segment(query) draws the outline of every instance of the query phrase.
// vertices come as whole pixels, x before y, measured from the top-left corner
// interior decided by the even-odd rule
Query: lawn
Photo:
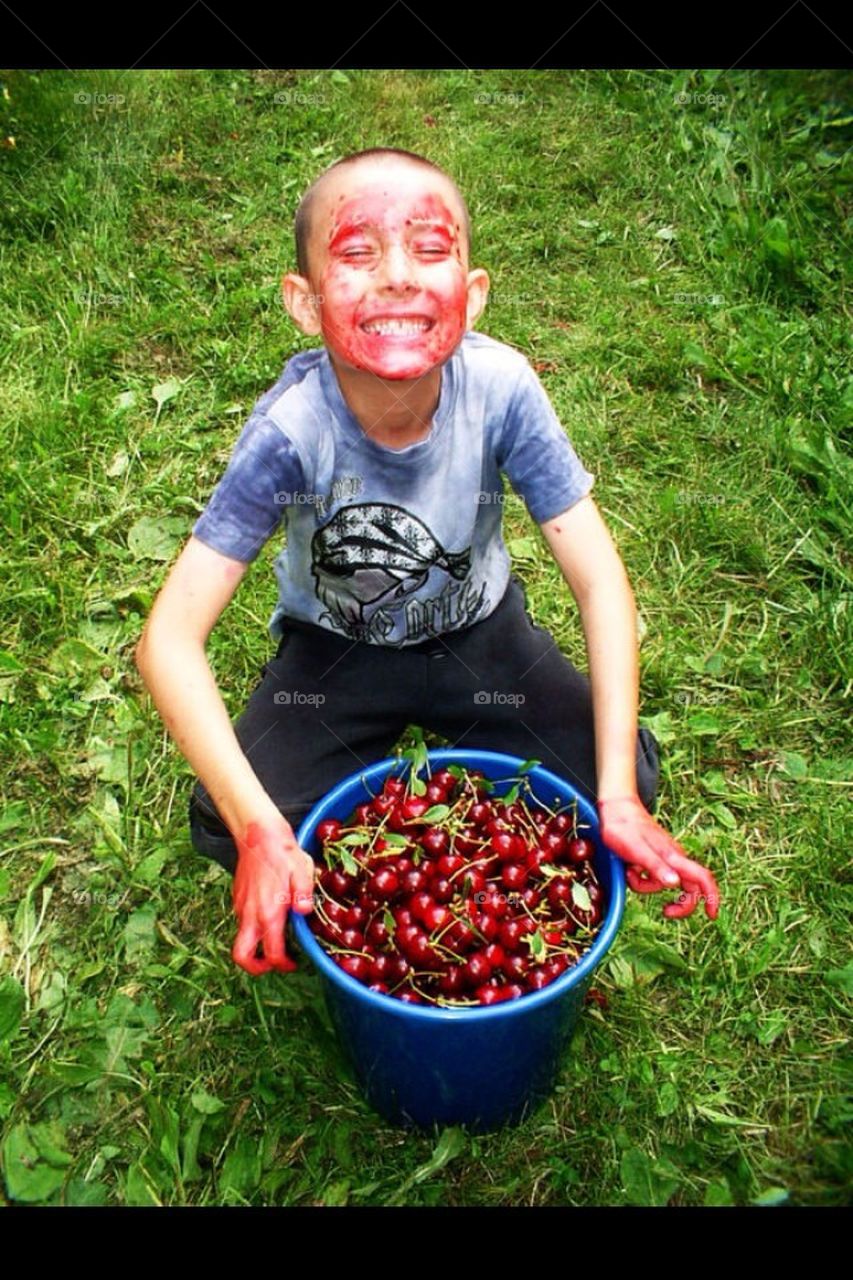
[[[0,1201],[74,1205],[845,1205],[851,1198],[849,1014],[851,1007],[849,804],[853,602],[850,329],[851,76],[837,71],[106,71],[12,71],[0,75],[0,389],[5,587],[0,605],[0,726],[4,768],[0,814]],[[294,264],[292,216],[300,194],[321,169],[346,152],[385,143],[423,153],[452,172],[470,204],[474,265],[489,269],[493,295],[478,328],[530,356],[583,463],[627,567],[640,611],[641,715],[663,745],[659,819],[719,881],[720,917],[664,921],[659,897],[630,896],[621,932],[596,980],[607,1006],[587,1006],[552,1098],[520,1127],[478,1137],[462,1128],[414,1135],[391,1127],[369,1109],[338,1050],[313,969],[255,979],[232,963],[231,877],[191,848],[185,817],[193,773],[166,732],[134,666],[133,650],[157,590],[223,470],[249,410],[295,351],[311,346],[283,312],[278,281]],[[230,714],[236,719],[271,650],[266,624],[276,599],[271,538],[210,638],[208,654]],[[578,666],[585,666],[582,629],[569,591],[522,502],[508,503],[503,533],[534,617]]]

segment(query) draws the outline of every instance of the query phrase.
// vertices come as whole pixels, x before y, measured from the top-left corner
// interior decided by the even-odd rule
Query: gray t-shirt
[[[469,330],[442,369],[440,399],[427,437],[402,449],[387,448],[368,437],[347,405],[325,347],[297,353],[287,363],[280,379],[258,400],[234,448],[228,467],[193,529],[195,537],[226,556],[250,563],[283,521],[287,538],[274,563],[280,597],[268,624],[271,637],[280,639],[283,617],[297,618],[353,639],[397,648],[483,620],[498,606],[508,585],[512,565],[500,532],[505,497],[502,471],[538,525],[564,512],[590,491],[595,478],[581,464],[533,368],[522,353],[481,333]]]

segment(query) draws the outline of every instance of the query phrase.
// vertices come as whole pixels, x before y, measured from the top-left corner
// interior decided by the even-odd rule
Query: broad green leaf
[[[193,1108],[204,1116],[215,1114],[224,1109],[225,1105],[221,1100],[203,1090],[198,1090],[193,1093],[191,1097],[191,1101]]]
[[[439,804],[431,807],[422,815],[420,821],[435,824],[440,823],[447,817],[451,810],[449,806],[444,804]]]
[[[261,1151],[257,1141],[245,1134],[239,1134],[233,1146],[226,1156],[219,1178],[219,1195],[232,1190],[240,1195],[250,1192],[259,1184],[262,1170]]]
[[[80,1176],[70,1179],[63,1197],[63,1205],[75,1207],[101,1207],[108,1203],[109,1193],[107,1185],[103,1182],[93,1181],[87,1181]]]
[[[783,769],[793,778],[799,780],[807,776],[808,772],[808,764],[804,757],[796,753],[782,752],[781,761]]]
[[[30,1125],[30,1134],[33,1142],[39,1153],[40,1157],[50,1164],[59,1167],[64,1167],[72,1163],[73,1157],[65,1148],[66,1136],[60,1124],[56,1120]]]
[[[572,884],[571,892],[573,904],[580,910],[585,912],[590,910],[592,906],[591,900],[586,886],[579,881],[575,880]]]
[[[140,1207],[155,1206],[161,1206],[162,1202],[158,1197],[148,1177],[139,1162],[135,1162],[128,1168],[125,1189],[125,1201],[127,1205]]]
[[[8,975],[0,980],[0,1043],[12,1038],[17,1031],[22,1019],[25,1002],[25,994],[22,986],[14,977]]]
[[[421,1182],[437,1173],[451,1161],[459,1156],[466,1149],[466,1138],[461,1129],[457,1127],[449,1127],[444,1129],[429,1161],[416,1170],[412,1177],[413,1182],[417,1183]]]
[[[171,560],[186,529],[186,519],[180,516],[141,516],[130,527],[127,538],[128,548],[136,560],[146,559],[164,562]]]
[[[22,1122],[10,1131],[3,1144],[3,1166],[7,1193],[10,1199],[28,1203],[38,1203],[50,1200],[62,1185],[65,1179],[64,1167],[70,1158],[65,1159],[62,1169],[43,1159],[34,1139],[34,1128]],[[68,1153],[62,1152],[66,1158]]]
[[[704,1206],[711,1207],[730,1206],[734,1203],[728,1183],[723,1178],[708,1184],[706,1188],[703,1200]]]
[[[176,378],[169,378],[165,382],[155,385],[152,389],[151,394],[157,405],[157,411],[155,419],[158,418],[163,405],[175,398],[179,393],[181,389],[181,384]]]
[[[148,959],[156,939],[156,909],[150,904],[131,913],[125,925],[124,932],[125,954],[127,962],[131,964]]]
[[[752,1205],[765,1207],[779,1205],[785,1203],[789,1198],[789,1190],[779,1187],[771,1187],[751,1201]]]
[[[652,1161],[645,1152],[636,1147],[623,1152],[620,1162],[620,1170],[628,1204],[644,1206],[666,1206],[681,1182],[681,1175],[674,1165],[665,1160]]]
[[[679,1104],[678,1091],[673,1083],[668,1081],[662,1084],[658,1093],[657,1115],[663,1117],[668,1116],[677,1111]]]

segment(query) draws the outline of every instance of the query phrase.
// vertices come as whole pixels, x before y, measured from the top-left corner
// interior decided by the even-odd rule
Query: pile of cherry
[[[427,783],[412,772],[409,782],[390,774],[379,794],[357,807],[346,824],[331,818],[318,824],[317,833],[326,865],[317,869],[313,912],[308,918],[311,929],[341,968],[372,991],[413,1003],[452,1007],[488,1005],[543,989],[577,961],[594,941],[605,905],[592,860],[593,844],[578,834],[575,811],[552,811],[518,797],[530,782],[519,777],[504,798],[490,797],[495,785],[480,772],[454,765],[433,774]]]

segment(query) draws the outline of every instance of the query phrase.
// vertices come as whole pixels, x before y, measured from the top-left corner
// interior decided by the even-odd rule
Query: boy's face
[[[311,224],[310,279],[317,325],[333,358],[352,369],[366,371],[386,379],[418,379],[447,360],[484,305],[488,277],[484,271],[468,272],[463,214],[451,186],[440,175],[410,163],[364,163],[332,172],[318,191]]]

